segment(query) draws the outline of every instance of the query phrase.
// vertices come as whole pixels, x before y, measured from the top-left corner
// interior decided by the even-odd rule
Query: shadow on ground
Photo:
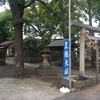
[[[47,76],[39,76],[35,74],[35,70],[28,69],[24,69],[24,78],[28,78],[31,79],[35,77],[36,78],[42,81],[46,82],[51,83],[53,87],[54,87],[54,86],[58,88],[62,87],[61,80],[62,79],[61,75]],[[12,65],[0,65],[0,78],[13,78],[13,76],[14,66]]]
[[[0,65],[0,78],[12,78],[13,76],[13,65]]]

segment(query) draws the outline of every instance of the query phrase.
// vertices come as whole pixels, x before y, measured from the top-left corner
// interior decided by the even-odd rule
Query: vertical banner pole
[[[60,88],[60,91],[63,93],[69,93],[70,91],[66,86],[66,80],[67,82],[66,78],[69,74],[69,40],[65,39],[64,40],[64,48],[63,61],[63,66],[62,75],[64,79],[64,87]]]
[[[69,46],[69,87],[71,90],[71,0],[69,0],[69,43],[70,41]]]
[[[71,0],[69,0],[69,40],[64,39],[64,53],[63,64],[63,68],[62,75],[64,78],[64,87],[60,88],[60,91],[63,93],[69,93],[70,91],[66,86],[66,77],[69,76],[69,87],[71,90]]]

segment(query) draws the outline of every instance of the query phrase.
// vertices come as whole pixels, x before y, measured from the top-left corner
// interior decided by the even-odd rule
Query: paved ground
[[[83,90],[75,92],[71,92],[61,97],[54,99],[55,100],[100,100],[100,84],[99,84],[97,85],[96,85],[90,88]]]
[[[71,92],[67,94],[63,94],[58,90],[63,86],[59,83],[61,82],[61,68],[59,67],[55,67],[55,69],[58,69],[57,72],[60,73],[60,74],[56,75],[51,77],[51,76],[46,77],[40,76],[38,76],[34,74],[33,75],[34,69],[33,67],[33,70],[31,64],[25,64],[25,71],[26,75],[24,79],[17,79],[13,78],[13,65],[9,64],[11,65],[0,66],[0,100],[100,100],[100,84],[97,85],[87,89],[81,91]],[[73,75],[74,74],[78,71],[73,71]],[[38,67],[37,65],[34,64],[34,67]],[[87,73],[91,71],[87,70]],[[96,73],[94,72],[90,73],[92,74]],[[28,67],[29,66],[31,67]]]
[[[60,82],[59,78],[58,81],[56,75],[54,78],[48,77],[44,77],[46,78],[38,76],[31,73],[29,73],[29,69],[26,69],[26,74],[24,79],[19,79],[13,78],[13,66],[11,65],[7,65],[3,66],[0,66],[0,100],[52,100],[57,97],[64,96],[62,95],[64,94],[60,93],[59,88],[57,88],[56,84]],[[28,74],[27,72],[28,70]],[[56,78],[56,82],[55,80]],[[51,79],[53,80],[50,80]]]
[[[10,78],[4,78],[0,79],[0,100],[53,100],[54,98],[62,96],[63,94],[62,95],[56,87],[51,87],[53,86],[49,83],[43,82],[35,78],[29,79],[27,78],[22,80],[18,79]]]

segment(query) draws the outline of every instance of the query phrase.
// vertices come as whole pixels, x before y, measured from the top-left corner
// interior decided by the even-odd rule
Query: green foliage
[[[100,21],[100,0],[81,0],[78,6],[79,6],[80,12],[82,16],[80,17],[84,17],[83,18],[86,22],[87,20],[88,22],[90,17],[92,21],[93,18],[95,21],[95,22]],[[81,1],[82,1],[82,2],[81,3]]]
[[[7,40],[15,38],[14,37],[13,32],[13,28],[10,24],[11,19],[12,21],[11,12],[9,10],[5,10],[5,11],[0,13],[0,42],[6,41]]]
[[[38,41],[38,40],[31,36],[28,37],[23,40],[23,43],[24,51],[33,52],[33,51],[37,51],[38,43],[37,45]]]
[[[46,36],[43,36],[39,44],[39,50],[41,50],[45,48],[51,41],[52,40],[48,37],[50,36],[44,35]]]
[[[28,21],[27,19],[27,23],[25,23],[24,32],[27,34],[31,34],[29,35],[44,37],[45,36],[49,36],[49,39],[51,39],[52,34],[54,34],[56,32],[54,27],[53,23],[50,23],[52,22],[45,20],[47,19],[43,14],[44,9],[42,12],[42,10],[37,8],[38,5],[39,7],[40,3],[36,3],[35,6],[33,3],[32,7],[25,10],[24,18],[26,19],[27,17]]]
[[[47,37],[43,37],[41,41],[41,39],[37,39],[32,36],[29,36],[23,40],[23,43],[24,51],[31,52],[40,51],[46,47],[50,42],[51,41],[48,41]]]
[[[24,24],[22,23],[27,23],[27,19],[21,18],[19,19],[18,19],[14,21],[10,21],[10,25],[11,23],[13,27],[15,25],[20,23]]]
[[[68,38],[68,0],[61,0],[63,1],[57,0],[52,0],[50,1],[45,1],[45,3],[37,2],[36,2],[29,8],[25,10],[24,17],[26,19],[28,19],[29,24],[25,24],[25,27],[24,27],[26,35],[29,34],[35,36],[40,36],[41,38],[44,37],[48,37],[49,42],[51,38],[51,37],[53,34],[57,34],[62,36],[66,38]],[[78,3],[78,1],[76,0],[72,0],[72,10],[71,12],[72,16],[72,20],[79,20],[80,15],[81,16],[77,11],[79,8],[77,7]],[[78,30],[77,28],[73,28],[72,26],[72,38],[74,38],[74,33],[75,35]]]

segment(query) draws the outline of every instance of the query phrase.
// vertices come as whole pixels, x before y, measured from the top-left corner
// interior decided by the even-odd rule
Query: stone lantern
[[[51,50],[50,50],[46,48],[45,48],[41,51],[42,53],[41,57],[42,56],[43,57],[43,61],[41,67],[46,67],[50,66],[50,64],[48,60],[48,58],[50,55]]]
[[[50,67],[50,64],[48,60],[48,58],[50,55],[51,50],[50,50],[46,48],[45,48],[41,51],[42,53],[41,57],[42,56],[43,57],[43,61],[39,68],[38,67],[36,71],[37,75],[49,76],[47,75],[55,75],[55,71],[53,69],[51,65]]]

